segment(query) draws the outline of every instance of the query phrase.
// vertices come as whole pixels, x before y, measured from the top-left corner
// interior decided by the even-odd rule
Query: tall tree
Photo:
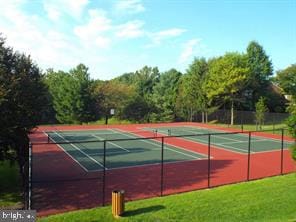
[[[296,64],[293,64],[283,70],[278,71],[277,73],[276,80],[279,85],[284,91],[287,95],[294,96],[296,97]]]
[[[176,117],[176,102],[178,90],[179,82],[180,78],[182,74],[176,70],[172,69],[168,71],[161,74],[159,80],[153,88],[153,100],[155,104],[157,112],[155,114],[155,120],[162,121],[171,121],[175,119]]]
[[[49,88],[53,101],[53,105],[56,112],[56,116],[57,120],[61,123],[78,123],[90,121],[94,119],[93,110],[92,111],[93,102],[91,99],[90,89],[91,83],[87,69],[82,63],[68,73],[61,71],[56,72],[52,70],[48,70],[45,77],[45,81]]]
[[[207,98],[212,105],[216,101],[220,100],[221,105],[229,102],[231,109],[231,120],[230,124],[233,125],[234,121],[234,102],[239,100],[241,93],[245,86],[249,70],[245,56],[238,53],[228,53],[223,56],[215,59],[212,59],[209,64],[209,73],[207,76],[205,89],[207,94]]]
[[[189,103],[190,107],[187,107],[190,109],[191,117],[190,119],[192,120],[192,116],[194,112],[202,112],[202,122],[204,122],[205,113],[207,113],[207,99],[205,89],[205,85],[206,81],[205,81],[208,71],[208,65],[207,61],[203,58],[195,58],[191,65],[189,67],[185,76],[183,85],[184,89],[183,91],[185,95],[184,95],[187,100],[189,100]]]
[[[272,63],[270,59],[263,48],[259,43],[255,41],[252,41],[248,44],[247,49],[247,61],[250,72],[249,76],[248,77],[248,85],[247,89],[246,89],[251,96],[251,100],[250,98],[252,108],[254,108],[255,103],[251,101],[258,101],[258,100],[260,96],[264,96],[264,94],[270,82],[269,79],[272,75],[273,74],[273,70]]]
[[[289,128],[289,130],[292,136],[296,139],[296,64],[293,64],[283,70],[278,71],[277,73],[276,80],[281,88],[283,89],[284,93],[288,96],[290,100],[290,104],[289,105],[288,110],[291,114],[291,115],[286,122]],[[294,157],[296,160],[296,146],[294,146]]]
[[[5,40],[0,37],[0,122],[1,126],[0,131],[0,160],[5,159],[12,159],[17,160],[20,166],[21,174],[25,163],[28,150],[28,139],[27,134],[41,121],[43,111],[47,109],[48,102],[47,97],[47,90],[42,81],[42,76],[40,71],[36,64],[33,63],[30,57],[13,51],[13,49],[5,45]]]
[[[153,87],[155,86],[158,81],[159,83],[160,74],[158,68],[156,67],[153,68],[151,67],[144,66],[142,69],[135,72],[135,83],[140,96],[146,97],[150,97],[153,91]]]

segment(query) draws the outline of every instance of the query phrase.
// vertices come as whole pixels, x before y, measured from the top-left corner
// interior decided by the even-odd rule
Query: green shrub
[[[286,123],[288,127],[288,129],[290,133],[293,137],[294,138],[296,139],[296,115],[293,115],[293,114],[287,119]]]

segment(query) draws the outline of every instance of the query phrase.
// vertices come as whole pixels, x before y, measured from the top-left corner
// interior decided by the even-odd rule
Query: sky
[[[255,40],[263,47],[273,63],[275,71],[282,69],[296,62],[296,0],[243,0],[231,1],[211,0],[205,1],[193,0],[63,0],[0,0],[0,32],[6,39],[6,45],[12,47],[16,50],[31,56],[32,60],[44,71],[49,68],[67,71],[82,63],[88,67],[91,78],[95,79],[108,80],[127,72],[133,72],[140,69],[145,65],[153,67],[157,66],[161,72],[174,68],[184,73],[195,57],[202,57],[209,58],[222,55],[227,52],[245,52],[249,42]]]

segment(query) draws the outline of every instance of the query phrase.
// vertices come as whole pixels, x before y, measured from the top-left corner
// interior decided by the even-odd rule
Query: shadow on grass
[[[126,211],[123,215],[123,217],[126,217],[133,216],[146,213],[159,211],[165,209],[165,207],[161,205],[154,205],[156,206],[152,206],[140,208],[134,210]]]

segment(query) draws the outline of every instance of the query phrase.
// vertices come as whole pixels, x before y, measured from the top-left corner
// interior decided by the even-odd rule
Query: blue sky
[[[244,52],[249,42],[255,40],[261,44],[272,60],[275,70],[282,69],[296,62],[296,0],[260,1],[253,0],[245,1],[240,0],[236,1],[161,0],[99,0],[95,1],[87,0],[0,0],[0,31],[7,40],[7,44],[17,50],[31,55],[32,59],[44,70],[51,68],[67,71],[81,62],[88,66],[91,78],[107,80],[126,72],[136,71],[146,65],[159,67],[160,71],[165,71],[173,67],[184,73],[195,57],[208,57],[218,56],[230,51]]]

